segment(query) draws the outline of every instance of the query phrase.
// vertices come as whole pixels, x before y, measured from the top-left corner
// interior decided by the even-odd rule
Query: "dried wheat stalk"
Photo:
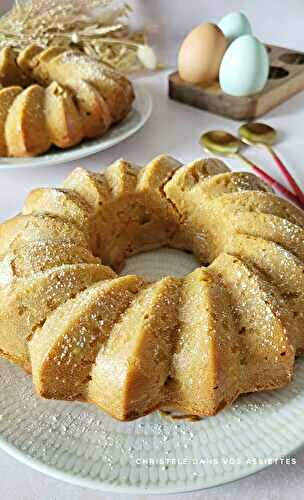
[[[14,7],[6,14],[0,18],[0,47],[11,46],[18,51],[32,43],[45,47],[54,45],[69,48],[76,48],[97,59],[121,71],[128,72],[144,68],[155,69],[157,64],[154,50],[148,45],[144,32],[136,33],[130,31],[128,24],[128,18],[132,10],[126,2],[115,7],[115,0],[71,0],[65,3],[60,0],[29,0],[24,3],[15,0]]]

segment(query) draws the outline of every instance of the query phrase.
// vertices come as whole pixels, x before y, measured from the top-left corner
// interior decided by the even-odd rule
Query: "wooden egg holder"
[[[263,90],[259,93],[252,96],[244,97],[237,97],[228,95],[223,92],[217,82],[208,87],[190,84],[182,80],[177,71],[169,76],[169,97],[174,100],[217,114],[237,120],[245,120],[254,119],[265,114],[272,109],[276,107],[300,91],[304,90],[304,53],[276,46],[268,45],[267,49],[269,53],[270,61],[270,70],[268,82]]]

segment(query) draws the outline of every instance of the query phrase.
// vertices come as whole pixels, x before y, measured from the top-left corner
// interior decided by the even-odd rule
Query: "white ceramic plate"
[[[86,157],[107,149],[121,142],[137,132],[141,128],[142,128],[150,116],[152,111],[152,99],[149,93],[141,86],[135,83],[134,86],[136,98],[129,114],[122,122],[114,126],[104,135],[101,138],[83,141],[82,143],[72,148],[65,150],[53,147],[45,154],[31,158],[6,158],[0,157],[0,169],[13,168],[40,167],[54,165]]]
[[[198,422],[172,421],[155,414],[130,423],[120,423],[105,415],[93,405],[41,400],[33,392],[31,378],[20,369],[4,361],[0,361],[0,447],[29,466],[52,476],[81,486],[124,493],[166,493],[196,490],[226,483],[259,471],[279,457],[290,454],[304,442],[304,359],[298,360],[294,380],[290,386],[282,390],[260,393],[240,398],[234,406],[223,411],[216,417],[206,418]],[[164,249],[158,252],[151,252],[129,259],[124,273],[135,272],[158,278],[167,273],[183,275],[192,270],[196,264],[192,256]]]

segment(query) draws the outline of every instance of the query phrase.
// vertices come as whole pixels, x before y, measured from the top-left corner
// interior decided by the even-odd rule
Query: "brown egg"
[[[184,80],[191,83],[207,85],[218,79],[221,61],[229,43],[221,30],[217,25],[210,23],[206,23],[198,26],[187,35],[181,46],[178,57],[178,69],[180,77]]]

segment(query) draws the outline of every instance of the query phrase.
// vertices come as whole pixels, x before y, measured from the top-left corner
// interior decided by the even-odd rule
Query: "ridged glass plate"
[[[34,394],[30,376],[25,374],[21,369],[2,360],[0,364],[0,447],[30,466],[54,477],[79,485],[104,490],[131,493],[163,493],[189,491],[215,486],[238,479],[258,471],[285,455],[289,455],[304,442],[304,360],[298,360],[293,383],[285,389],[254,394],[241,398],[230,408],[226,409],[216,416],[195,422],[180,420],[171,421],[157,413],[129,423],[117,422],[104,414],[93,405],[41,400]],[[164,249],[157,252],[151,252],[129,259],[124,273],[133,272],[157,278],[169,272],[176,275],[183,275],[191,271],[196,265],[195,258],[183,253]]]
[[[136,97],[131,110],[127,117],[120,123],[110,128],[108,132],[100,138],[88,140],[84,140],[81,144],[65,150],[53,147],[46,153],[37,157],[25,158],[8,158],[0,157],[0,169],[8,168],[27,167],[39,167],[55,165],[86,157],[107,149],[121,142],[134,134],[141,128],[142,128],[150,116],[152,111],[152,99],[149,93],[140,85],[133,82]]]

